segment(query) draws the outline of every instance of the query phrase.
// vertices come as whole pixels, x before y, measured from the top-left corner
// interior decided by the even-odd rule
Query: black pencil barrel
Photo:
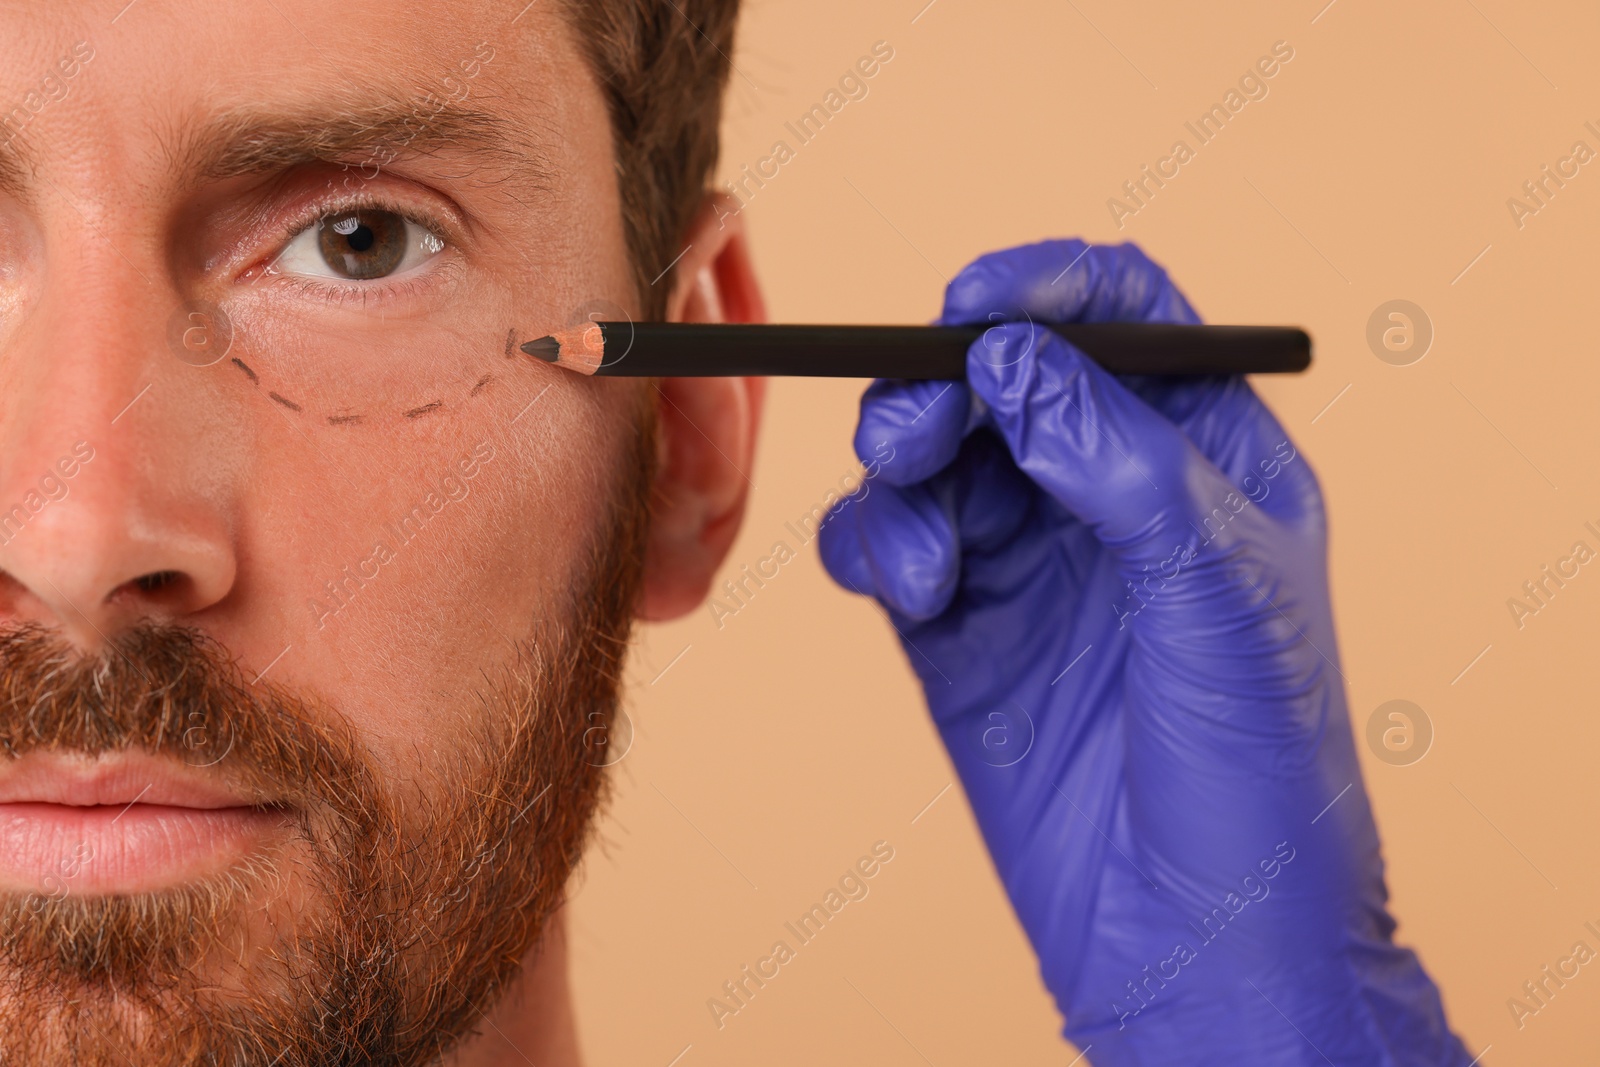
[[[987,334],[984,356],[999,364],[1013,362],[1023,354],[1000,343],[1001,335],[984,327],[694,324],[602,322],[607,347],[598,375],[683,377],[763,375],[935,379],[965,379],[969,347]],[[1311,363],[1311,340],[1305,331],[1288,326],[1207,326],[1137,323],[1096,323],[1047,326],[1114,374],[1193,375],[1279,373],[1302,371]]]

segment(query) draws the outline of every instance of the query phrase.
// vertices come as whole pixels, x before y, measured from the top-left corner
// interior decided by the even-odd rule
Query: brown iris
[[[320,253],[327,264],[351,279],[365,280],[387,276],[403,261],[407,246],[407,225],[403,217],[391,211],[365,209],[323,217],[318,224]]]

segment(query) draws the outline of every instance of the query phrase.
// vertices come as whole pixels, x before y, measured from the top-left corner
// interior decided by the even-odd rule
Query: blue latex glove
[[[1394,944],[1378,843],[1353,744],[1329,603],[1324,515],[1315,475],[1244,379],[1114,379],[1037,322],[1200,321],[1165,273],[1136,248],[1054,241],[981,257],[949,285],[943,324],[999,323],[968,354],[968,383],[876,381],[864,395],[855,449],[877,476],[833,513],[821,532],[822,560],[837,582],[881,601],[898,631],[1002,879],[1073,1040],[1095,1065],[1467,1065],[1469,1061],[1414,953]]]

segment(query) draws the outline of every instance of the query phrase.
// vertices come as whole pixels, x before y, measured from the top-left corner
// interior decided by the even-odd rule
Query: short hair
[[[718,157],[723,94],[728,81],[739,0],[563,0],[564,16],[577,33],[587,61],[607,98],[615,150],[623,224],[644,319],[663,318],[671,285],[663,276],[675,257],[704,195]]]

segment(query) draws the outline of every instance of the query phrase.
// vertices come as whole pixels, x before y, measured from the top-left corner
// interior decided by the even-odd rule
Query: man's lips
[[[0,765],[0,889],[29,891],[57,897],[146,891],[178,885],[221,871],[286,828],[285,810],[230,789],[208,771],[135,751],[91,759],[77,755],[38,751]]]

